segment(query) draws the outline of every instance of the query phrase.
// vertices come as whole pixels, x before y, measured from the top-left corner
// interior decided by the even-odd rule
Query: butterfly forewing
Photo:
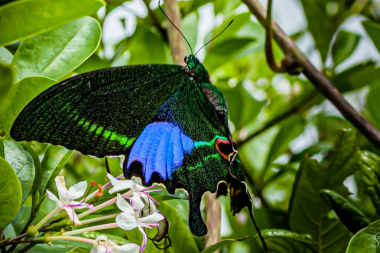
[[[182,66],[172,65],[139,65],[99,70],[79,75],[64,81],[50,88],[33,100],[21,113],[16,120],[11,130],[11,136],[15,139],[21,141],[32,141],[45,142],[64,146],[70,149],[74,149],[86,154],[102,157],[109,155],[118,155],[125,154],[146,125],[156,113],[157,109],[172,95],[181,83],[187,80],[187,76]]]

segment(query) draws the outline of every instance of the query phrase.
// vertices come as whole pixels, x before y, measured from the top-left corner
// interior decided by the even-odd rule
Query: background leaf
[[[4,64],[0,61],[0,106],[5,99],[8,92],[13,82],[14,76],[14,70],[12,66]]]
[[[289,252],[296,253],[315,253],[317,252],[312,245],[310,236],[306,235],[300,235],[296,233],[290,231],[277,229],[267,229],[261,231],[268,248],[268,252],[272,252],[285,253]],[[265,251],[258,236],[254,237],[255,244],[253,248],[254,252],[263,253]]]
[[[362,24],[368,34],[371,38],[378,51],[380,52],[380,25],[377,23],[370,21],[366,20],[368,21],[363,21]]]
[[[332,47],[332,58],[333,56],[334,65],[337,66],[349,57],[353,52],[356,48],[360,40],[360,36],[354,33],[348,32],[343,30],[338,33],[338,34],[334,43]]]
[[[290,211],[290,225],[293,232],[300,233],[306,233],[312,236],[314,246],[325,253],[341,252],[346,248],[351,235],[347,228],[337,219],[328,215],[331,210],[323,201],[319,195],[319,191],[323,189],[328,189],[333,190],[345,197],[349,195],[347,188],[343,185],[343,181],[349,176],[359,169],[360,151],[356,142],[356,136],[354,131],[346,130],[339,133],[340,139],[332,159],[327,166],[320,166],[317,161],[306,157],[300,166],[293,188]],[[336,234],[336,237],[329,236],[330,233]],[[302,204],[307,202],[307,205]]]
[[[51,186],[55,182],[55,178],[59,173],[70,157],[73,151],[60,146],[49,145],[46,150],[44,157],[41,163],[42,169],[42,182],[40,188],[40,192],[41,196],[45,194],[45,190]]]
[[[13,141],[8,140],[4,140],[4,148],[5,158],[15,171],[19,180],[21,184],[22,190],[22,203],[23,203],[32,189],[35,176],[35,171],[34,164],[33,160],[31,156],[24,147],[17,143]]]
[[[98,45],[101,38],[101,29],[98,21],[90,17],[84,17],[46,33],[27,39],[21,43],[13,59],[12,64],[14,64],[17,70],[17,81],[28,76],[42,76],[57,80],[69,73],[77,67],[93,54]]]
[[[57,82],[51,79],[43,77],[27,77],[12,85],[6,100],[0,109],[0,122],[3,128],[9,132],[14,121],[18,115],[26,105],[40,93],[53,85],[57,83]]]
[[[370,224],[366,216],[346,199],[339,194],[333,191],[329,190],[321,190],[320,194],[327,205],[335,211],[340,220],[352,233],[356,233],[360,230],[366,227]]]
[[[23,1],[16,1],[7,5],[0,7],[0,16],[2,17],[0,25],[0,45],[6,45],[11,43],[14,41],[19,40],[49,31],[50,30],[81,17],[92,14],[97,11],[100,7],[105,5],[105,2],[101,0],[86,0],[80,1],[70,0],[60,1],[40,0],[36,1],[32,0],[27,0]]]
[[[0,157],[0,172],[2,176],[0,178],[0,228],[1,230],[13,220],[17,215],[19,211],[21,206],[22,196],[22,191],[20,183],[14,170],[10,165],[4,158]]]
[[[0,47],[0,62],[2,62],[7,64],[11,64],[13,57],[13,55],[4,47]]]
[[[366,229],[364,229],[359,232],[353,236],[349,243],[346,253],[358,253],[356,252],[365,253],[374,253],[378,252],[378,247],[380,247],[375,245],[379,245],[379,243],[378,239],[376,239],[375,235],[369,234],[364,231]]]

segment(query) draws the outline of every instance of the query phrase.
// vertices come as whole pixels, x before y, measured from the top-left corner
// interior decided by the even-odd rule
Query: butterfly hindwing
[[[107,155],[120,155],[126,153],[136,138],[150,121],[158,109],[187,78],[182,66],[172,65],[138,65],[99,70],[79,75],[64,81],[52,87],[33,100],[21,113],[16,120],[11,130],[11,136],[15,139],[21,141],[32,141],[45,142],[64,146],[70,149],[75,149],[83,153],[103,157]]]
[[[228,156],[232,151],[232,146],[228,137],[228,130],[221,125],[221,120],[213,106],[195,83],[189,81],[179,86],[177,90],[159,109],[151,121],[145,128],[132,147],[131,151],[124,164],[124,173],[127,178],[137,177],[141,178],[143,184],[148,185],[155,183],[164,183],[169,193],[174,193],[175,189],[182,188],[189,192],[190,209],[189,224],[191,231],[196,235],[205,235],[208,231],[201,217],[200,204],[203,194],[208,191],[216,192],[219,182],[228,180],[229,174],[229,163]],[[241,172],[240,161],[236,160],[233,167],[237,172]],[[243,172],[238,175],[244,180]]]

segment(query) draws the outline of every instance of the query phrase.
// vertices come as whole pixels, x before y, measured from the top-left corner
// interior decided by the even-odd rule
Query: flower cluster
[[[44,241],[49,243],[55,240],[69,240],[85,242],[93,245],[91,253],[136,253],[145,250],[148,238],[144,229],[153,229],[155,226],[158,230],[157,235],[150,240],[157,242],[168,238],[168,223],[164,215],[157,210],[155,204],[159,203],[149,195],[150,192],[159,191],[162,189],[152,189],[152,187],[144,187],[130,180],[124,180],[122,175],[116,178],[109,174],[108,175],[110,182],[103,186],[98,185],[98,190],[90,194],[91,187],[86,195],[87,183],[83,181],[76,184],[67,189],[65,181],[63,176],[56,177],[55,181],[58,193],[58,197],[46,189],[47,196],[52,200],[56,202],[56,208],[35,226],[31,225],[28,231],[28,236],[37,236],[39,232],[43,232],[47,229],[53,228],[58,224],[57,215],[56,219],[45,225],[47,221],[60,212],[66,217],[66,213],[69,220],[67,224],[60,222],[61,229],[66,225],[77,228],[82,225],[104,220],[115,219],[116,222],[69,231],[61,231],[58,233],[42,237]],[[73,235],[96,230],[96,231],[118,227],[125,230],[131,230],[136,228],[142,233],[143,239],[141,246],[131,243],[119,245],[109,239],[104,235],[98,236],[95,240],[79,237],[74,237]],[[121,213],[90,219],[83,219],[84,217],[115,202]],[[96,206],[92,205],[103,195],[103,190],[112,186],[108,194],[117,194],[117,196]],[[78,215],[74,210],[88,208],[88,210]],[[80,201],[75,200],[83,196],[86,196]],[[91,182],[92,187],[97,185],[93,182]]]

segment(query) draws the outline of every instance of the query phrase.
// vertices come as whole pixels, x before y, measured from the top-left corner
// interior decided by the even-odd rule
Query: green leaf
[[[334,63],[335,68],[337,66],[345,60],[353,53],[357,46],[360,40],[361,36],[357,34],[342,30],[340,30],[332,46],[332,56]]]
[[[13,82],[14,76],[14,70],[12,66],[5,64],[3,64],[0,60],[0,107],[6,96]]]
[[[4,140],[4,144],[5,158],[14,169],[18,177],[21,184],[22,190],[22,204],[29,194],[32,188],[35,176],[35,170],[34,166],[33,159],[29,153],[24,147],[17,143],[13,141],[9,140]]]
[[[6,45],[18,40],[22,40],[28,37],[34,36],[51,30],[64,24],[84,16],[93,14],[101,7],[105,5],[104,0],[83,0],[79,1],[73,0],[61,0],[57,1],[43,0],[26,0],[22,1],[16,1],[10,4],[0,7],[0,14],[1,18],[0,27],[0,45]]]
[[[348,247],[347,248],[346,253],[359,253],[357,252],[364,253],[377,253],[379,249],[380,244],[379,239],[376,235],[370,234],[365,232],[366,229],[363,229],[353,236],[349,243]]]
[[[366,20],[367,21],[363,21],[362,24],[368,34],[372,40],[378,51],[380,52],[380,26],[379,24],[372,21]]]
[[[366,192],[369,196],[374,206],[378,213],[380,213],[380,184],[379,180],[380,176],[380,169],[379,167],[380,163],[380,159],[377,155],[370,152],[362,152],[360,162],[360,170],[361,180],[364,186]]]
[[[318,162],[307,157],[302,162],[294,183],[292,197],[290,202],[289,215],[290,226],[293,232],[308,234],[312,236],[314,246],[320,251],[327,253],[332,253],[341,252],[346,248],[351,236],[350,232],[339,219],[330,216],[331,208],[326,205],[318,193],[324,189],[329,189],[334,191],[345,197],[349,196],[349,192],[343,183],[345,179],[359,169],[360,151],[356,139],[356,135],[354,131],[350,130],[344,130],[339,133],[339,141],[337,145],[331,161],[327,166],[321,166]],[[332,234],[337,236],[330,236]]]
[[[259,101],[254,98],[242,85],[239,85],[234,88],[230,89],[221,89],[221,90],[225,96],[227,101],[233,101],[233,103],[228,103],[228,112],[231,120],[234,124],[237,130],[239,130],[246,125],[254,120],[258,116],[266,102],[264,101]]]
[[[15,171],[11,166],[4,158],[0,157],[0,175],[1,173],[0,182],[0,231],[4,228],[16,217],[19,211],[21,206],[22,196],[22,192],[21,185],[18,179],[17,175]]]
[[[267,229],[261,231],[268,248],[268,252],[285,253],[291,252],[294,253],[318,253],[313,246],[309,235],[301,235],[290,231],[278,229]],[[256,235],[254,239],[254,244],[252,248],[251,247],[251,252],[260,253],[265,253],[265,251],[258,235]]]
[[[4,103],[0,109],[0,122],[3,128],[9,132],[14,121],[18,115],[27,104],[38,95],[45,90],[53,85],[57,83],[57,82],[51,79],[44,77],[27,77],[14,84],[13,84]]]
[[[378,95],[380,91],[380,82],[379,84],[372,86],[370,92],[368,92],[367,99],[367,106],[368,110],[378,125],[380,125],[380,109],[379,111],[380,102],[378,98]]]
[[[0,62],[2,62],[7,64],[11,64],[13,57],[13,55],[4,47],[0,47]]]
[[[100,69],[107,68],[111,67],[109,63],[106,61],[102,59],[95,53],[84,62],[77,68],[73,71],[79,74],[85,73],[87,72],[94,71]]]
[[[73,70],[81,64],[94,53],[101,39],[101,28],[97,20],[90,17],[85,17],[69,23],[61,27],[40,35],[33,37],[22,42],[15,55],[12,62],[17,70],[17,80],[21,79],[28,76],[44,76],[53,79],[58,80]]]
[[[202,252],[203,253],[212,253],[223,247],[228,245],[234,242],[241,241],[242,241],[246,239],[250,237],[248,236],[246,237],[245,237],[237,239],[224,239],[221,241],[204,249]]]
[[[44,157],[41,163],[42,169],[42,182],[40,186],[40,191],[41,197],[45,192],[45,190],[51,186],[54,182],[55,178],[66,163],[70,157],[73,151],[60,146],[49,145],[46,150]]]
[[[4,141],[1,137],[0,140],[0,157],[4,158],[5,159],[4,145]]]
[[[329,190],[321,190],[320,194],[322,198],[329,207],[333,209],[341,221],[351,232],[355,234],[360,230],[366,227],[370,224],[367,217],[358,209],[345,198],[339,194],[333,191]]]
[[[24,143],[22,144],[21,144],[29,153],[32,157],[35,169],[35,179],[33,185],[33,193],[39,192],[38,191],[42,181],[42,168],[40,160],[37,153],[28,145]]]

